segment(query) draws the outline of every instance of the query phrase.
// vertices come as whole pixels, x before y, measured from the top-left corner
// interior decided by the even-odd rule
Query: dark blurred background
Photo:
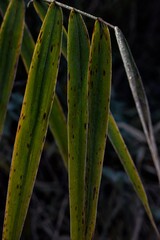
[[[140,71],[149,102],[157,144],[159,149],[160,143],[160,59],[159,61],[160,47],[160,1],[154,0],[150,1],[140,0],[97,0],[87,1],[81,0],[69,1],[67,0],[62,3],[70,5],[102,18],[112,24],[120,27],[127,39],[138,67]],[[108,139],[107,143],[98,208],[97,223],[95,233],[95,240],[155,240],[156,236],[143,208],[134,191],[127,176],[124,171]],[[23,234],[21,240],[69,240],[69,214],[67,173],[55,142],[49,130],[47,137],[30,206]],[[111,29],[111,34],[113,57],[113,70],[112,91],[111,110],[118,123],[127,145],[138,169],[148,195],[149,200],[155,220],[160,230],[160,191],[154,166],[144,136],[124,70],[115,38],[114,34]],[[9,170],[16,130],[27,76],[22,62],[20,58],[17,76],[15,82],[9,105],[4,132],[0,145],[0,232],[2,231],[2,227]],[[64,108],[65,113],[67,112],[66,101],[66,61],[62,56],[57,88],[57,92]],[[32,33],[35,40],[36,40],[41,23],[31,4],[26,11],[26,21]],[[84,18],[91,37],[94,23],[92,20]],[[64,24],[67,26],[69,12],[64,9]]]

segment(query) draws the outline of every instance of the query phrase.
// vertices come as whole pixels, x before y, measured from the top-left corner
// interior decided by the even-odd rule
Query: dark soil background
[[[141,0],[94,0],[90,1],[78,0],[66,0],[62,2],[73,6],[97,16],[101,17],[112,24],[120,27],[127,39],[138,67],[141,74],[149,102],[158,148],[160,147],[160,52],[160,7],[160,1],[156,0],[149,1]],[[143,208],[134,191],[127,176],[124,171],[108,139],[107,143],[98,208],[97,221],[94,240],[156,240],[156,236]],[[68,184],[67,173],[57,147],[49,130],[48,133],[34,189],[27,218],[21,240],[69,240],[69,215],[68,192]],[[154,166],[146,143],[143,139],[143,133],[126,77],[114,34],[111,29],[111,34],[113,57],[113,76],[111,110],[116,119],[133,158],[138,169],[148,195],[150,205],[156,222],[160,230],[160,190]],[[22,61],[20,59],[18,68],[18,72],[9,105],[4,132],[0,145],[0,236],[1,234],[3,221],[9,170],[17,125],[27,77]],[[62,57],[57,89],[57,93],[59,96],[66,113],[66,61]],[[41,23],[32,6],[32,4],[26,11],[26,21],[36,41],[36,39]],[[94,21],[84,18],[90,34],[92,33]],[[68,15],[68,11],[64,10],[64,22],[67,27]]]

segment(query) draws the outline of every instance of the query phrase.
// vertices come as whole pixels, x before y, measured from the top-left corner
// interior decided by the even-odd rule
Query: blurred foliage
[[[158,51],[160,44],[160,21],[158,21],[160,13],[160,1],[116,0],[94,0],[90,1],[80,0],[66,0],[65,3],[100,17],[109,22],[120,27],[124,33],[128,41],[134,57],[140,71],[150,105],[157,144],[160,148],[160,110],[160,102],[159,98],[160,94],[160,63]],[[52,239],[59,240],[69,240],[69,214],[67,173],[60,156],[56,145],[49,130],[47,137],[34,190],[26,223],[22,240],[48,240]],[[142,239],[155,240],[153,230],[147,218],[143,208],[133,190],[128,178],[124,172],[116,155],[108,141],[105,158],[101,189],[99,203],[95,240],[102,240],[106,239],[111,240],[138,240]],[[113,83],[111,107],[112,112],[119,123],[124,137],[142,178],[146,189],[156,222],[160,222],[160,190],[150,154],[143,136],[140,123],[124,71],[123,66],[114,36],[111,30],[113,57]],[[7,119],[4,134],[0,146],[0,197],[1,201],[0,212],[0,226],[2,226],[9,168],[15,134],[19,116],[26,80],[26,74],[21,61],[20,62],[17,76],[8,108]],[[26,21],[35,39],[41,26],[41,22],[31,5],[26,11]],[[57,92],[65,110],[66,108],[66,72],[60,71],[58,82]],[[90,19],[86,21],[90,32],[92,31],[93,23]],[[66,62],[63,58],[60,64],[65,66]],[[139,135],[134,136],[135,130],[139,130]],[[67,22],[67,13],[64,9],[66,17],[64,20]],[[132,126],[135,128],[130,131],[128,127]]]

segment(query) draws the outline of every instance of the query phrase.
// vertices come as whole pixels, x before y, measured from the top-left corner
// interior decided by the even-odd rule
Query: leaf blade
[[[48,120],[51,108],[55,88],[59,59],[61,44],[62,22],[62,13],[59,7],[52,4],[49,9],[41,29],[35,49],[31,65],[26,89],[20,118],[17,131],[11,167],[5,215],[3,234],[3,239],[19,239],[20,237],[27,210],[29,203],[36,175],[42,150],[48,125]]]
[[[87,152],[86,175],[86,234],[85,239],[89,240],[93,238],[94,231],[96,219],[97,207],[100,184],[102,172],[103,161],[106,141],[106,137],[108,125],[108,116],[110,99],[111,77],[111,48],[110,37],[108,29],[105,25],[103,25],[98,21],[96,21],[92,38],[91,48],[90,55],[90,62],[88,76],[89,85],[88,102],[88,111],[89,117],[88,124],[88,145]]]
[[[46,4],[46,2],[35,0],[33,2],[33,4],[35,9],[41,20],[43,21],[44,18],[46,14],[48,8],[48,4]],[[62,52],[65,58],[67,58],[67,33],[65,28],[64,27],[63,25],[63,31],[62,46]]]
[[[20,52],[23,32],[24,24],[24,3],[22,0],[20,1],[15,0],[10,2],[10,4],[9,4],[2,23],[0,31],[0,55],[2,60],[0,62],[0,136],[1,136],[3,129],[3,127],[7,110],[7,106],[10,96],[12,89],[16,71]]]
[[[67,130],[67,125],[66,118],[63,111],[62,107],[56,94],[55,96],[51,112],[49,122],[49,126],[52,133],[59,149],[61,155],[63,159],[66,169],[68,169],[68,149]]]
[[[84,239],[84,232],[85,228],[84,225],[85,191],[85,170],[87,147],[87,76],[89,56],[89,39],[87,30],[82,18],[79,14],[74,11],[71,11],[69,19],[68,32],[68,59],[67,57],[68,63],[68,154],[69,158],[68,162],[69,180],[70,210],[71,227],[71,239],[76,240]]]
[[[120,29],[117,26],[113,29],[115,30],[115,34],[120,52],[124,66],[127,76],[131,90],[136,106],[141,122],[144,131],[153,160],[157,174],[159,182],[160,182],[160,164],[159,159],[158,152],[154,136],[149,107],[148,101],[145,92],[141,77],[128,45],[127,41],[124,36]]]
[[[137,171],[134,163],[130,155],[122,137],[119,130],[117,125],[112,115],[110,113],[109,118],[109,122],[108,135],[111,142],[128,176],[138,196],[144,207],[152,225],[158,237],[160,237],[159,233],[153,218],[149,205],[148,201],[147,196],[142,183],[140,179],[139,175]]]
[[[67,132],[66,119],[62,109],[62,107],[60,103],[56,94],[55,95],[55,96],[52,109],[50,116],[49,126],[54,137],[57,145],[59,149],[61,155],[64,162],[65,167],[68,168],[68,151]],[[25,25],[24,32],[21,50],[21,56],[27,73],[28,73],[30,66],[34,49],[35,48],[35,44],[31,34],[26,24]],[[2,3],[5,3],[0,1],[0,8],[4,14],[5,8]],[[66,30],[65,33],[66,44],[67,45],[67,41]],[[67,52],[67,46],[66,46],[65,47],[65,52]],[[45,12],[44,17],[46,13],[47,12]],[[62,136],[63,133],[63,138]]]

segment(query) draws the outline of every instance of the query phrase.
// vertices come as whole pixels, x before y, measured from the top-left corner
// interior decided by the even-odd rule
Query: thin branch
[[[72,10],[73,10],[82,15],[94,20],[98,20],[109,27],[113,29],[116,29],[114,28],[116,27],[111,24],[103,20],[102,18],[98,17],[95,16],[80,10],[75,8],[59,2],[54,0],[42,0],[43,2],[52,3],[54,2],[59,6],[66,9],[71,11]],[[31,3],[33,2],[33,0],[30,0],[27,5],[28,8],[30,4]]]

